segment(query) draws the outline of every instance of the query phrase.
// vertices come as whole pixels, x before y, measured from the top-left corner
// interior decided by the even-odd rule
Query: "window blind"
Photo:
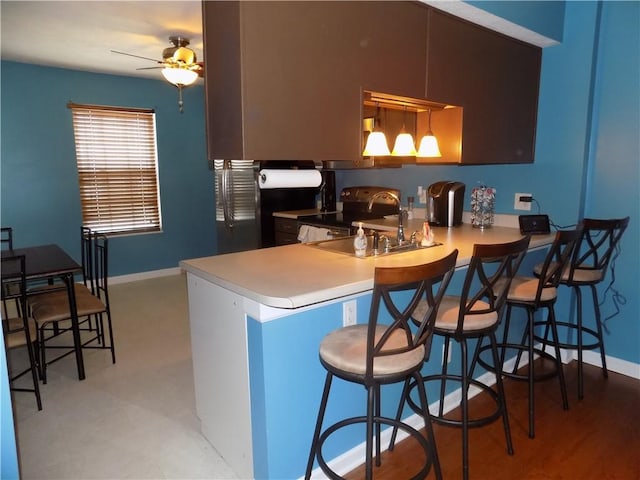
[[[161,227],[157,159],[155,113],[151,110],[124,109],[87,105],[69,104],[72,113],[83,220],[83,225],[100,232],[117,234],[160,231]]]

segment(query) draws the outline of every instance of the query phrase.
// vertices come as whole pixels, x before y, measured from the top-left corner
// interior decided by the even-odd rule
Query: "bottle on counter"
[[[358,227],[357,234],[354,240],[354,249],[356,257],[362,257],[366,256],[367,240],[363,229],[362,222],[360,222]]]

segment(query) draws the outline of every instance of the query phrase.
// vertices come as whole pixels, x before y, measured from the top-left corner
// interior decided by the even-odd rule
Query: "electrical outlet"
[[[357,300],[351,300],[343,303],[343,326],[348,326],[357,324]]]
[[[528,193],[515,193],[514,204],[514,210],[520,210],[531,211],[531,205],[532,201],[522,201],[520,197],[527,197],[531,200],[533,198],[532,194]]]

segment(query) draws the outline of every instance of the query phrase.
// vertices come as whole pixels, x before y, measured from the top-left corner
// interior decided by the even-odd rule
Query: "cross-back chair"
[[[333,478],[341,478],[330,469],[323,456],[322,448],[325,441],[344,427],[364,423],[366,427],[365,477],[372,479],[374,456],[376,466],[380,465],[381,426],[385,425],[405,431],[418,442],[425,455],[425,461],[420,470],[411,478],[425,478],[433,465],[437,479],[442,477],[431,423],[428,417],[428,405],[425,388],[419,387],[420,408],[425,422],[426,438],[417,430],[398,419],[381,416],[381,386],[389,384],[406,382],[408,378],[420,379],[420,370],[428,353],[433,326],[438,307],[453,273],[458,252],[455,250],[442,259],[428,264],[405,267],[376,268],[368,323],[344,327],[330,333],[321,342],[319,354],[321,363],[327,371],[325,383],[310,451],[305,478],[310,478],[315,458],[323,472]],[[323,421],[333,377],[362,385],[367,391],[366,415],[348,418],[323,429]],[[425,306],[419,316],[414,313],[419,304]],[[412,318],[419,319],[414,329]]]

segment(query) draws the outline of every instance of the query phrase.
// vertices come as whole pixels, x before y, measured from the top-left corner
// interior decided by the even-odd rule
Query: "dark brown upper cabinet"
[[[465,164],[524,163],[533,162],[541,54],[541,49],[510,38],[416,2],[303,1],[265,2],[203,1],[203,10],[208,159],[299,160],[362,162],[364,109],[361,95],[368,90],[421,99],[463,107],[441,119],[433,115],[435,136],[442,120],[447,129],[462,122],[462,141],[456,135],[448,139],[453,153],[440,161]],[[420,161],[416,163],[438,163],[432,160]]]
[[[426,96],[430,99],[462,106],[464,110],[461,164],[533,163],[540,73],[541,49],[510,38],[439,11],[429,8],[428,37],[427,83]]]
[[[208,153],[209,159],[238,158],[261,160],[362,160],[362,90],[368,89],[421,98],[425,95],[427,50],[427,7],[409,2],[250,2],[204,1],[203,8]]]

